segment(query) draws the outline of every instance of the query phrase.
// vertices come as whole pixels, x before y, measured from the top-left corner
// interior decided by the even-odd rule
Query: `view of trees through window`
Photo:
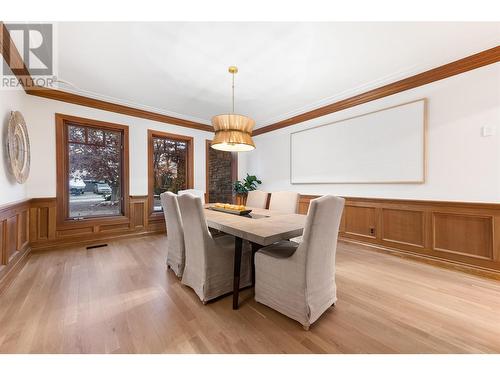
[[[153,136],[153,153],[152,158],[153,166],[153,192],[154,202],[153,207],[154,211],[162,211],[160,199],[160,194],[166,191],[170,191],[174,193],[187,188],[188,141],[185,141]]]
[[[76,125],[68,125],[68,152],[69,218],[117,215],[122,215],[122,132],[99,128]]]

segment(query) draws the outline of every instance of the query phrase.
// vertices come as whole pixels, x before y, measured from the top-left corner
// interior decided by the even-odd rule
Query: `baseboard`
[[[89,245],[99,244],[104,242],[123,239],[127,239],[146,236],[164,233],[166,232],[164,228],[163,230],[146,231],[116,234],[92,239],[65,239],[49,241],[45,242],[33,243],[31,247],[33,252],[54,250],[58,250],[76,246]]]
[[[500,271],[492,270],[469,264],[467,264],[452,260],[446,260],[429,255],[421,254],[417,254],[413,252],[400,249],[391,248],[380,245],[362,242],[347,238],[339,238],[339,241],[347,243],[352,243],[370,250],[374,250],[383,253],[433,265],[439,267],[458,271],[477,276],[498,280],[500,280]]]
[[[28,246],[19,254],[7,265],[0,271],[0,295],[10,286],[17,276],[20,271],[24,266],[27,262],[28,259],[31,252],[31,247]]]

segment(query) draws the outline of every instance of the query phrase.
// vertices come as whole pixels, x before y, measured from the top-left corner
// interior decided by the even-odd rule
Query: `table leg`
[[[235,243],[234,266],[233,290],[233,310],[237,310],[239,305],[239,297],[240,275],[241,266],[242,250],[242,238],[235,237]]]
[[[263,246],[259,244],[251,242],[252,254],[251,259],[252,277],[252,286],[255,286],[255,256],[256,252],[262,248]]]

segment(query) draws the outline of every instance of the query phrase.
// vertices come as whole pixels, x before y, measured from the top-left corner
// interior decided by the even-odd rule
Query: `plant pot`
[[[247,198],[247,194],[245,193],[237,193],[235,196],[235,204],[240,205],[245,205],[246,203]]]

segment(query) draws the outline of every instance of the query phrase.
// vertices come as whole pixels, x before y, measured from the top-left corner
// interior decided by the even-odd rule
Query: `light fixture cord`
[[[234,73],[232,73],[232,113],[234,113]]]

